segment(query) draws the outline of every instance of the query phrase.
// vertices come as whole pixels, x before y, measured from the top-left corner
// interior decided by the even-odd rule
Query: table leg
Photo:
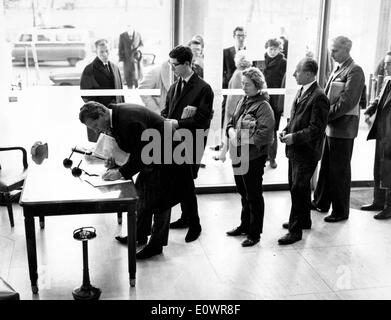
[[[39,216],[40,228],[43,229],[45,228],[45,217],[43,216]]]
[[[136,278],[136,219],[135,206],[136,205],[132,204],[129,209],[127,215],[128,240],[128,260],[129,276],[130,286],[133,287],[135,286]]]
[[[27,249],[29,272],[31,284],[32,291],[34,294],[38,293],[38,290],[37,279],[38,281],[37,263],[36,242],[35,229],[34,215],[31,209],[24,208],[25,226],[26,243]]]
[[[117,212],[117,220],[119,225],[123,224],[122,223],[122,212]]]

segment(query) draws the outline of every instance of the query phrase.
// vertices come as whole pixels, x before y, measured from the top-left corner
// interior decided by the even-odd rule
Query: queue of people
[[[189,228],[184,241],[191,242],[199,238],[202,230],[194,184],[205,148],[213,112],[214,93],[209,84],[202,79],[204,42],[198,35],[185,46],[180,44],[169,53],[169,60],[145,74],[139,88],[162,89],[161,97],[142,97],[146,107],[124,104],[120,97],[110,97],[110,101],[100,101],[98,97],[88,97],[79,115],[81,122],[96,133],[109,132],[114,136],[122,149],[132,154],[128,163],[121,167],[111,168],[103,178],[113,180],[121,177],[130,178],[138,172],[136,187],[140,195],[137,213],[137,242],[146,245],[137,255],[137,259],[146,259],[161,253],[167,242],[169,229]],[[349,219],[351,171],[351,158],[359,121],[360,103],[365,82],[363,69],[350,56],[352,41],[343,35],[331,41],[331,56],[336,66],[323,89],[317,81],[318,65],[314,59],[304,55],[297,65],[293,76],[300,87],[293,102],[287,126],[281,130],[278,139],[284,145],[289,164],[288,177],[291,199],[291,209],[288,221],[281,225],[289,232],[277,240],[280,245],[289,245],[302,240],[302,229],[312,229],[311,210],[331,213],[323,220],[329,224]],[[244,96],[230,96],[224,100],[223,140],[215,159],[225,161],[228,152],[232,161],[233,175],[242,206],[239,225],[225,233],[229,236],[247,236],[241,246],[246,247],[257,245],[261,238],[265,208],[262,182],[267,159],[273,169],[277,167],[275,160],[278,128],[282,110],[280,97],[267,95],[266,88],[279,88],[284,85],[286,74],[286,63],[281,44],[276,38],[266,41],[265,65],[262,71],[247,59],[244,41],[246,34],[244,28],[238,27],[233,31],[238,46],[224,51],[224,77],[228,88],[243,88]],[[366,111],[366,122],[372,126],[367,139],[376,139],[374,200],[372,204],[363,206],[361,210],[381,210],[376,219],[391,218],[391,176],[390,127],[391,81],[387,78],[378,97]],[[153,163],[148,165],[143,162],[140,138],[143,130],[156,129],[163,135],[166,126],[173,134],[174,147],[182,146],[187,161],[179,163]],[[101,72],[116,89],[116,69],[101,50],[97,50],[96,68],[87,66],[82,78],[94,72]],[[311,202],[311,179],[320,160],[319,179]],[[170,223],[170,209],[177,204],[181,204],[181,218]],[[386,75],[391,75],[391,55],[384,67]],[[99,88],[100,84],[97,77],[89,81],[95,85],[83,88]],[[171,70],[177,79],[169,86],[168,74]],[[174,156],[178,153],[173,149],[164,150]],[[121,243],[127,243],[126,237],[117,237]],[[97,49],[104,45],[97,42]]]

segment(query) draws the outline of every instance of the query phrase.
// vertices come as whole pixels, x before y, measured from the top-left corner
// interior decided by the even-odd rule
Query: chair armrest
[[[23,165],[24,169],[27,169],[28,165],[27,160],[27,154],[26,150],[22,147],[0,147],[0,152],[3,151],[7,151],[18,150],[22,151],[23,155]]]

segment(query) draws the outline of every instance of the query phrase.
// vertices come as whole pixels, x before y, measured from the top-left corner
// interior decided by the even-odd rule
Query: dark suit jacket
[[[140,33],[136,32],[133,33],[133,39],[130,38],[128,32],[124,32],[120,34],[119,41],[119,61],[123,61],[125,63],[130,62],[134,62],[134,59],[138,57],[135,56],[135,51],[137,51],[139,47],[143,46],[143,44]]]
[[[228,88],[228,84],[236,68],[235,64],[234,59],[236,52],[235,47],[233,46],[223,50],[223,88]]]
[[[350,58],[343,63],[340,69],[337,73],[331,75],[326,86],[325,91],[327,95],[331,81],[340,82],[345,83],[345,88],[342,92],[337,101],[330,106],[329,121],[326,131],[327,136],[338,138],[348,138],[352,139],[356,137],[358,133],[359,121],[359,104],[365,84],[365,77],[362,68],[354,62],[352,58]]]
[[[298,101],[296,96],[292,106],[290,121],[287,126],[283,131],[293,134],[293,144],[289,146],[286,146],[286,154],[288,158],[300,161],[317,161],[321,158],[322,150],[322,145],[328,118],[330,104],[328,99],[323,90],[319,86],[316,81],[302,96]]]
[[[93,61],[93,62],[87,65],[84,70],[81,76],[80,89],[122,89],[122,82],[120,72],[118,67],[113,63],[109,61],[109,65],[111,69],[110,75],[105,68],[101,60],[97,56]],[[124,96],[82,96],[82,99],[86,102],[90,101],[94,101],[99,102],[106,106],[112,103],[120,103],[124,102]]]
[[[193,145],[188,147],[193,149],[193,160],[194,164],[193,169],[193,174],[196,178],[203,152],[197,154],[196,142],[196,130],[199,129],[208,130],[213,116],[213,104],[214,94],[209,84],[208,84],[195,73],[194,73],[182,90],[179,98],[175,99],[175,97],[177,86],[177,81],[171,86],[167,94],[165,108],[162,110],[161,115],[166,118],[178,120],[179,129],[185,128],[190,130],[193,136]],[[181,119],[184,108],[188,106],[193,106],[197,108],[196,112],[192,117],[185,119]],[[206,143],[206,136],[204,139],[202,151],[204,150]]]
[[[128,87],[136,83],[141,76],[141,61],[142,55],[138,48],[144,45],[143,44],[140,33],[135,31],[134,30],[132,40],[129,36],[128,32],[124,32],[120,34],[119,41],[119,47],[118,51],[119,57],[119,61],[124,61],[124,69],[125,77]]]
[[[374,117],[373,123],[368,134],[368,140],[373,139],[377,139],[380,143],[380,166],[381,186],[387,188],[391,188],[391,78],[385,78],[388,79],[383,82],[383,87],[379,95],[364,113]]]
[[[134,174],[139,173],[136,183],[136,187],[139,195],[138,210],[153,210],[157,208],[161,211],[169,208],[182,201],[184,195],[188,193],[189,189],[194,189],[194,183],[192,177],[191,170],[189,165],[165,164],[163,160],[165,148],[172,153],[172,148],[175,148],[178,143],[172,142],[171,136],[167,134],[167,130],[172,130],[167,127],[165,132],[165,120],[159,115],[142,106],[123,103],[122,104],[112,105],[112,117],[113,135],[120,148],[126,152],[131,153],[128,162],[119,169],[122,175],[127,179],[131,179]],[[162,156],[158,163],[148,164],[142,157],[142,149],[151,142],[149,141],[141,141],[141,137],[145,129],[156,129],[160,134],[161,140],[157,142]],[[171,142],[166,140],[171,138]]]

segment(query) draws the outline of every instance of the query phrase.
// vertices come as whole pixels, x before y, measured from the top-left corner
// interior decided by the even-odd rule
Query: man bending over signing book
[[[148,212],[153,214],[153,222],[152,233],[148,243],[143,249],[136,254],[136,259],[146,259],[161,253],[163,246],[167,246],[171,208],[183,200],[186,194],[194,192],[194,186],[190,166],[186,164],[178,165],[173,160],[171,165],[163,163],[164,153],[173,153],[175,146],[171,136],[166,132],[175,132],[170,122],[165,121],[162,117],[142,106],[123,103],[115,105],[110,109],[99,103],[91,101],[87,103],[80,109],[79,118],[87,127],[99,133],[103,133],[112,135],[121,149],[126,152],[131,153],[127,163],[118,168],[109,169],[102,177],[104,180],[131,179],[133,175],[139,173],[135,184],[139,198],[136,209],[138,217]],[[146,164],[150,158],[141,154],[143,149],[150,141],[142,141],[141,137],[144,131],[152,134],[159,133],[160,138],[152,144],[157,148],[152,150],[153,155],[160,154],[159,160],[154,157],[151,164]],[[139,233],[137,239],[139,240]]]

